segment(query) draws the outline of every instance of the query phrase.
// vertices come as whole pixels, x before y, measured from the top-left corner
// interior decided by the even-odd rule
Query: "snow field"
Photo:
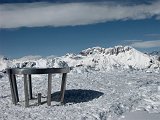
[[[53,76],[52,93],[52,104],[50,107],[45,103],[39,106],[36,106],[37,100],[32,101],[30,104],[33,104],[28,108],[24,108],[24,96],[22,76],[18,76],[18,87],[19,91],[20,101],[16,106],[12,104],[9,84],[8,79],[6,74],[3,74],[3,76],[0,80],[0,119],[5,120],[41,120],[65,120],[63,119],[72,120],[107,120],[117,119],[124,114],[131,111],[141,110],[145,110],[152,113],[160,113],[160,93],[159,89],[160,83],[160,75],[156,73],[146,73],[142,71],[114,71],[106,73],[104,72],[96,72],[82,74],[69,74],[67,81],[67,88],[66,92],[65,97],[66,104],[61,106],[58,101],[58,98],[60,87],[61,78],[57,76]],[[47,87],[47,79],[46,75],[34,75],[33,78],[33,94],[36,99],[37,93],[42,93],[43,98],[42,101],[44,102],[46,101]]]

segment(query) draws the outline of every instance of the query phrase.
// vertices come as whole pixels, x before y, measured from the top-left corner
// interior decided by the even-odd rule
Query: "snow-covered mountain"
[[[67,56],[62,56],[61,59],[67,62],[69,66],[82,68],[86,68],[86,70],[98,70],[105,71],[117,68],[124,69],[159,69],[160,65],[160,62],[159,62],[153,57],[145,54],[131,47],[127,46],[116,46],[112,48],[107,48],[95,47],[84,50],[77,55],[71,54],[65,55]]]
[[[50,57],[44,58],[40,56],[27,56],[19,59],[7,60],[9,59],[4,59],[4,57],[0,57],[0,72],[8,67],[20,68],[31,67],[45,68],[45,67],[49,68],[54,67],[68,67],[66,66],[72,67],[74,72],[79,72],[77,73],[92,71],[107,71],[115,69],[124,69],[151,70],[159,70],[160,68],[160,62],[154,57],[150,55],[145,54],[129,46],[116,46],[112,48],[106,48],[96,47],[90,48],[83,50],[78,54],[66,54],[65,56],[57,57]]]
[[[148,54],[154,56],[155,55],[160,56],[160,51],[154,51]]]
[[[159,61],[160,61],[160,51],[154,51],[152,52],[147,54],[153,56],[155,56],[153,57]]]

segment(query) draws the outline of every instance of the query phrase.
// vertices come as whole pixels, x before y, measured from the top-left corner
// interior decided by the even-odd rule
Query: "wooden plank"
[[[15,96],[15,101],[16,103],[19,102],[18,89],[17,88],[16,75],[11,74],[13,75],[12,76],[13,88]]]
[[[67,73],[63,73],[62,78],[61,89],[60,100],[61,104],[64,104],[64,96],[66,87],[66,83]]]
[[[45,74],[60,73],[69,73],[70,72],[70,68],[68,67],[64,68],[24,68],[18,69],[20,68],[15,68],[7,69],[7,71],[12,70],[12,74]]]
[[[30,100],[33,99],[32,90],[32,85],[31,74],[28,75],[29,83],[29,98]]]
[[[52,79],[52,74],[48,74],[48,88],[47,99],[47,103],[49,107],[51,104],[51,93]]]
[[[29,107],[29,98],[28,91],[28,87],[27,74],[24,74],[24,87],[25,101],[25,107]]]

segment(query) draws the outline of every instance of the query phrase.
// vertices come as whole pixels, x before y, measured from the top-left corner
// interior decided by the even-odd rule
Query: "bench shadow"
[[[104,94],[104,93],[98,91],[90,90],[77,89],[74,89],[70,90],[66,90],[65,93],[64,99],[64,103],[76,103],[87,102],[92,100],[98,98]],[[51,100],[54,101],[59,102],[60,100],[60,91],[58,92],[56,92],[51,95]]]

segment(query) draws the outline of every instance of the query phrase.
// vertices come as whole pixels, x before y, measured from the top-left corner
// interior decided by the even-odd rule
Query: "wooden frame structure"
[[[60,102],[63,103],[64,103],[64,96],[66,87],[66,83],[67,73],[71,72],[69,67],[65,68],[11,68],[7,69],[7,71],[9,78],[10,85],[12,98],[12,103],[16,105],[19,101],[18,91],[16,79],[16,74],[20,74],[24,76],[24,86],[25,102],[25,107],[29,107],[29,99],[33,99],[32,92],[32,82],[31,75],[34,74],[48,74],[48,86],[47,99],[47,103],[49,107],[51,104],[51,90],[52,78],[52,74],[61,73],[63,74],[62,77],[61,89],[60,98]]]

